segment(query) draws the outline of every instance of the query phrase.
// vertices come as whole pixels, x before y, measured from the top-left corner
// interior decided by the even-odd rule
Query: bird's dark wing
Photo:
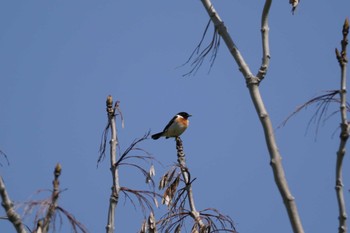
[[[163,131],[164,132],[168,131],[167,130],[170,126],[175,120],[177,117],[178,116],[174,116],[170,122],[166,125]]]

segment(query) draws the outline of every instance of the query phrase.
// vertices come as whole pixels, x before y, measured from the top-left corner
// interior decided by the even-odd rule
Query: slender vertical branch
[[[349,137],[349,124],[347,119],[346,92],[347,94],[346,85],[346,80],[347,62],[346,49],[348,42],[347,36],[349,32],[349,22],[346,18],[343,28],[343,38],[341,42],[342,48],[340,53],[336,48],[336,56],[340,66],[341,70],[341,76],[340,93],[339,91],[340,99],[341,127],[340,140],[339,147],[337,152],[336,169],[336,184],[335,186],[337,199],[338,203],[339,217],[338,216],[339,221],[338,232],[341,233],[347,232],[347,226],[346,221],[347,217],[343,190],[342,173],[343,158],[344,158],[346,150],[346,144]]]
[[[16,230],[17,233],[27,233],[20,217],[13,207],[13,204],[6,190],[5,184],[1,176],[0,177],[0,194],[2,201],[2,205],[6,212],[8,219],[12,224]]]
[[[237,47],[234,43],[223,22],[214,8],[210,0],[202,0],[202,2],[218,32],[223,39],[236,62],[246,81],[250,94],[250,95],[263,128],[266,142],[270,156],[271,164],[276,184],[279,190],[283,200],[294,232],[297,233],[302,233],[304,232],[296,204],[295,200],[290,191],[288,185],[281,160],[281,156],[278,149],[275,138],[271,121],[264,105],[259,89],[259,83],[264,76],[268,67],[270,54],[269,55],[268,28],[268,14],[272,0],[266,0],[262,17],[262,26],[263,52],[263,61],[256,78],[251,72],[248,66],[245,62]]]
[[[261,28],[262,44],[263,52],[262,63],[257,75],[257,79],[261,80],[265,77],[267,70],[269,66],[270,57],[269,38],[269,34],[268,17],[269,11],[272,1],[273,0],[267,0],[265,3],[263,10],[261,21]]]
[[[115,110],[117,106],[113,107],[113,101],[112,96],[108,96],[106,102],[108,119],[110,127],[111,132],[110,147],[110,168],[112,176],[113,181],[111,194],[110,199],[110,203],[108,213],[108,219],[106,227],[106,233],[110,233],[114,232],[115,226],[115,210],[119,199],[119,195],[120,187],[119,182],[118,169],[116,165],[116,154],[118,141],[117,138],[117,133],[115,115]],[[118,102],[115,103],[118,104]]]
[[[191,215],[194,219],[199,225],[201,229],[205,229],[205,225],[202,220],[200,216],[200,214],[196,209],[193,195],[192,186],[190,178],[190,174],[188,169],[186,165],[185,154],[183,150],[183,146],[182,141],[180,137],[176,137],[175,139],[176,141],[176,145],[178,161],[184,181],[186,186],[185,187],[187,194],[191,212]]]
[[[61,165],[59,164],[57,164],[55,168],[54,172],[53,189],[51,198],[51,202],[48,209],[45,217],[43,221],[42,227],[42,231],[43,233],[47,233],[49,231],[49,227],[53,216],[54,216],[57,206],[57,204],[59,196],[59,179],[58,179],[61,174]]]

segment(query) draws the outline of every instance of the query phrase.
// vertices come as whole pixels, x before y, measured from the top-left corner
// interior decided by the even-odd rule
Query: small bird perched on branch
[[[166,126],[163,131],[156,134],[152,135],[152,139],[156,140],[160,138],[161,137],[166,137],[166,139],[170,137],[179,137],[187,128],[189,124],[189,122],[188,118],[192,116],[191,115],[185,112],[180,112],[172,118],[172,119]]]

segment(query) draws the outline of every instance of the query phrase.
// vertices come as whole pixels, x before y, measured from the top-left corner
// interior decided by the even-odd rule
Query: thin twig
[[[7,153],[4,153],[1,149],[0,151],[0,155],[4,156],[5,159],[7,163],[7,165],[10,165],[8,158],[6,154]],[[0,163],[0,166],[2,166],[2,163]]]
[[[64,216],[66,216],[71,225],[73,229],[73,232],[79,232],[79,230],[83,233],[88,233],[88,231],[86,227],[80,222],[69,212],[63,208],[59,206],[57,206],[57,211],[58,211],[64,214]]]
[[[149,211],[154,212],[153,207],[154,202],[156,197],[160,197],[162,196],[152,191],[142,190],[136,190],[130,189],[126,187],[121,187],[121,190],[120,190],[129,200],[133,205],[136,209],[136,205],[133,200],[128,194],[133,194],[136,198],[140,206],[145,218],[146,212],[147,211]]]

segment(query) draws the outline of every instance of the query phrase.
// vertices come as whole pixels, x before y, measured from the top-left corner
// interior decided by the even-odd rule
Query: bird
[[[186,112],[180,112],[174,116],[166,126],[163,131],[152,135],[152,139],[156,140],[160,138],[160,137],[164,137],[167,139],[171,137],[178,137],[186,130],[189,125],[189,121],[188,118],[192,116]]]

